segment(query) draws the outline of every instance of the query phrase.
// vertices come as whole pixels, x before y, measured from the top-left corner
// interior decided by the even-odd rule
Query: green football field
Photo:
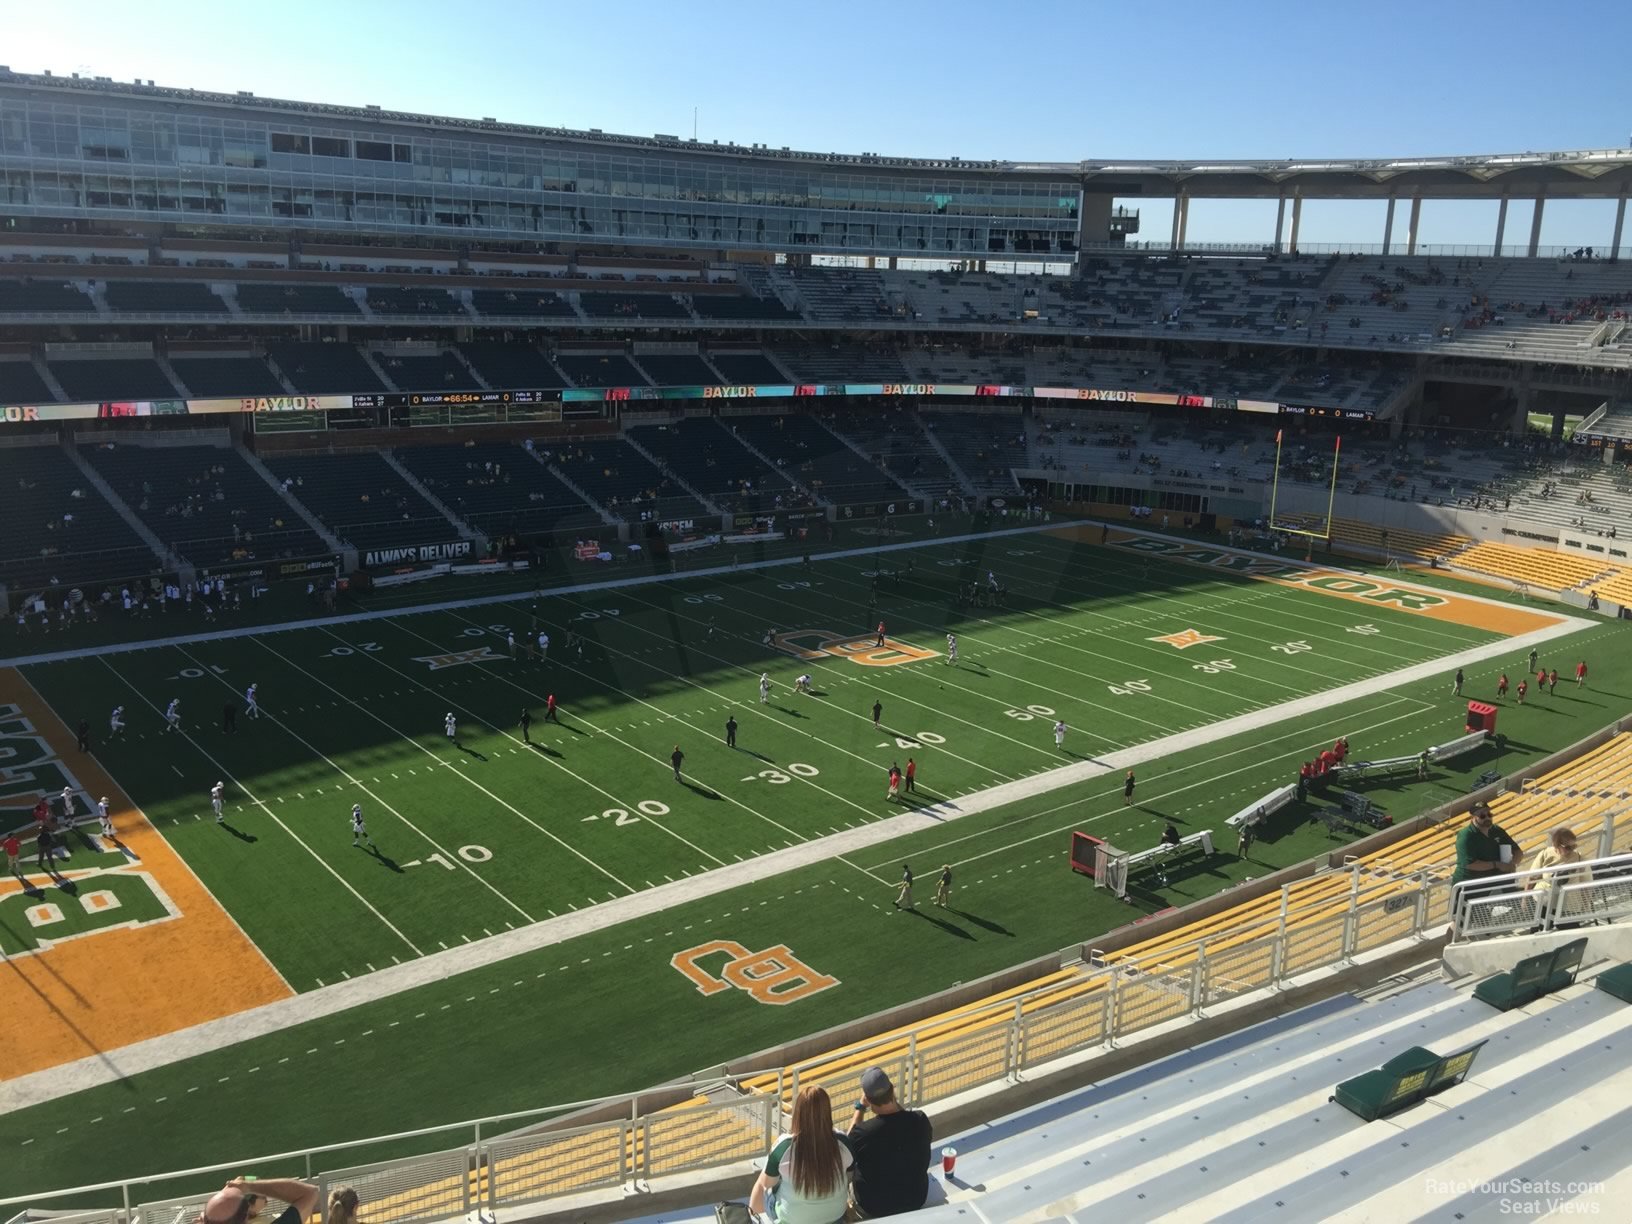
[[[1457,735],[1467,697],[1490,697],[1497,671],[1523,672],[1522,652],[1502,653],[1502,632],[1037,532],[656,583],[30,664],[23,674],[70,726],[89,719],[99,759],[296,993],[320,990],[439,954],[453,966],[435,980],[0,1118],[0,1142],[15,1193],[269,1152],[640,1088],[979,977],[1342,844],[1302,807],[1240,860],[1223,820],[1342,734],[1362,758],[1404,755]],[[1372,792],[1399,818],[1465,792],[1474,773],[1532,761],[1625,713],[1632,678],[1624,626],[1600,623],[1551,650],[1594,659],[1594,686],[1502,712],[1507,751],[1481,750],[1419,782]],[[1210,827],[1228,854],[1135,889],[1129,908],[1068,871],[1069,832],[1082,828],[1133,850],[1154,844],[1169,819],[1185,834]],[[744,990],[703,993],[670,958],[715,939],[757,951],[782,944],[829,984],[788,1006],[765,1007]],[[562,938],[461,973],[458,949],[554,920]],[[1372,679],[1373,689],[1220,737],[1216,724]],[[1408,668],[1488,646],[1457,699],[1447,669],[1397,684]],[[821,841],[921,809],[925,814],[886,840]],[[1001,606],[964,606],[957,591],[992,574],[1008,592]],[[917,761],[918,793],[888,799],[885,770]],[[919,874],[917,913],[891,906],[903,862]],[[943,862],[956,873],[951,906],[926,905]],[[361,804],[374,846],[352,846],[351,806]],[[109,709],[125,706],[126,735],[101,743]],[[551,639],[542,662],[519,647],[541,628]],[[225,783],[225,827],[215,823],[207,791]],[[183,729],[165,732],[162,710],[179,696]],[[264,713],[247,720],[241,694],[253,682]],[[560,724],[541,721],[549,693],[559,699]],[[889,642],[853,641],[884,620]],[[1139,778],[1132,804],[1122,797],[1126,767]]]

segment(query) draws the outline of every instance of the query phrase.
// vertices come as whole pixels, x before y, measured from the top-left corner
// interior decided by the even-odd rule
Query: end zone
[[[57,862],[68,887],[46,882],[41,870],[27,873],[36,890],[27,895],[13,876],[0,881],[0,922],[7,928],[0,949],[6,1004],[0,1011],[0,1047],[6,1051],[6,1078],[26,1075],[289,997],[295,992],[92,755],[77,753],[71,731],[18,671],[0,668],[0,708],[10,713],[0,731],[0,804],[26,814],[37,798],[55,795],[66,784],[79,796],[108,796],[124,861],[108,865],[107,858],[74,844],[72,857]],[[31,848],[25,846],[24,867],[34,864]]]
[[[1518,607],[1477,596],[1377,578],[1356,571],[1318,566],[1220,546],[1197,544],[1120,529],[1075,525],[1050,530],[1049,534],[1074,542],[1095,544],[1136,555],[1220,570],[1249,578],[1307,590],[1376,607],[1382,607],[1482,631],[1513,637],[1566,624],[1586,624],[1566,614]]]

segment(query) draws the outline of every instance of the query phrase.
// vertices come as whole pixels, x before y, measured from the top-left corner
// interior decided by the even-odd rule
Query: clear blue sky
[[[1624,147],[1632,130],[1632,74],[1627,65],[1632,6],[1612,0],[1560,4],[1413,0],[1102,3],[1098,0],[873,0],[869,1],[625,0],[562,4],[540,0],[215,0],[0,0],[0,62],[20,71],[76,72],[281,97],[644,134],[691,135],[694,106],[701,138],[822,150],[1062,161],[1084,158],[1388,156]],[[1192,205],[1191,241],[1266,239],[1273,229],[1273,204]],[[1381,206],[1306,205],[1303,241],[1380,240]],[[1544,216],[1544,243],[1605,244],[1610,224],[1605,204],[1550,202]],[[1424,208],[1423,242],[1490,242],[1495,206],[1429,205]],[[1161,203],[1143,203],[1146,235],[1166,237],[1170,213]],[[1529,208],[1510,209],[1509,240],[1528,235]]]

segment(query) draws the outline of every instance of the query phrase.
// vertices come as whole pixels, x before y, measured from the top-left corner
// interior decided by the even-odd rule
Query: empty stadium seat
[[[94,303],[75,285],[59,280],[43,280],[25,278],[20,280],[0,279],[0,313],[72,313],[76,314],[95,313]]]
[[[803,501],[783,474],[765,464],[711,418],[687,418],[672,424],[631,427],[628,432],[632,439],[663,460],[689,486],[729,511],[752,512],[769,510]]]
[[[337,536],[360,550],[449,541],[460,537],[460,530],[415,490],[378,453],[362,452],[330,455],[286,455],[267,458],[266,465],[299,501]]]
[[[756,353],[728,353],[710,352],[709,361],[729,385],[781,385],[787,383],[787,377],[768,358]]]
[[[235,290],[240,310],[249,315],[340,315],[359,316],[361,312],[356,302],[337,286],[317,284],[286,285],[251,282],[236,284]]]
[[[329,549],[234,448],[206,446],[124,446],[85,448],[81,451],[127,505],[163,541],[190,562],[206,566],[238,561],[321,556]]]
[[[486,534],[546,532],[587,528],[602,523],[601,516],[519,445],[499,443],[452,446],[417,446],[397,448],[395,455],[436,496],[468,522]]]
[[[742,438],[780,466],[782,471],[824,499],[840,505],[893,500],[905,497],[907,491],[846,446],[843,441],[810,417],[789,415],[776,417],[735,417],[725,422]]]
[[[32,363],[26,359],[0,361],[0,404],[33,404],[54,402],[57,398],[35,369]]]
[[[300,392],[306,394],[349,394],[382,392],[388,390],[354,346],[346,343],[300,342],[272,342],[267,345],[268,353],[285,379]]]
[[[718,380],[713,370],[701,357],[688,354],[649,354],[637,356],[637,361],[655,386],[674,387],[714,385]]]
[[[109,307],[116,311],[159,313],[225,314],[227,305],[206,283],[161,280],[122,281],[107,281],[103,286],[103,296]]]
[[[68,586],[143,576],[158,568],[160,560],[57,445],[0,448],[0,517],[9,527],[0,537],[0,580],[15,598],[59,582]]]
[[[611,514],[630,522],[706,517],[708,511],[649,460],[622,439],[571,440],[539,448],[542,455]]]
[[[569,386],[567,381],[543,352],[525,343],[475,342],[459,345],[460,350],[474,370],[493,388],[516,390],[553,390]]]
[[[574,319],[578,317],[571,304],[555,292],[520,288],[507,289],[472,289],[471,301],[474,308],[482,315],[540,318]]]
[[[620,354],[572,354],[558,353],[555,358],[555,364],[577,387],[602,388],[651,385],[634,366]]]
[[[671,294],[651,292],[644,293],[583,291],[579,295],[579,307],[591,318],[614,319],[690,319],[689,311]]]
[[[179,390],[152,358],[117,358],[83,359],[54,358],[48,363],[51,371],[72,401],[174,400],[183,398]]]
[[[285,395],[285,389],[262,359],[256,356],[216,356],[172,354],[170,361],[177,376],[192,396],[200,398]]]

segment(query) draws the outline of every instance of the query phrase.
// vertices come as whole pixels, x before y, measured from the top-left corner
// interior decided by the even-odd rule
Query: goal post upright
[[[1284,431],[1278,429],[1276,440],[1276,454],[1273,474],[1269,520],[1271,530],[1287,535],[1304,537],[1329,543],[1335,505],[1335,494],[1339,468],[1341,437],[1335,438],[1331,478],[1329,486],[1327,514],[1321,530],[1309,530],[1281,523],[1277,517],[1279,474]]]

